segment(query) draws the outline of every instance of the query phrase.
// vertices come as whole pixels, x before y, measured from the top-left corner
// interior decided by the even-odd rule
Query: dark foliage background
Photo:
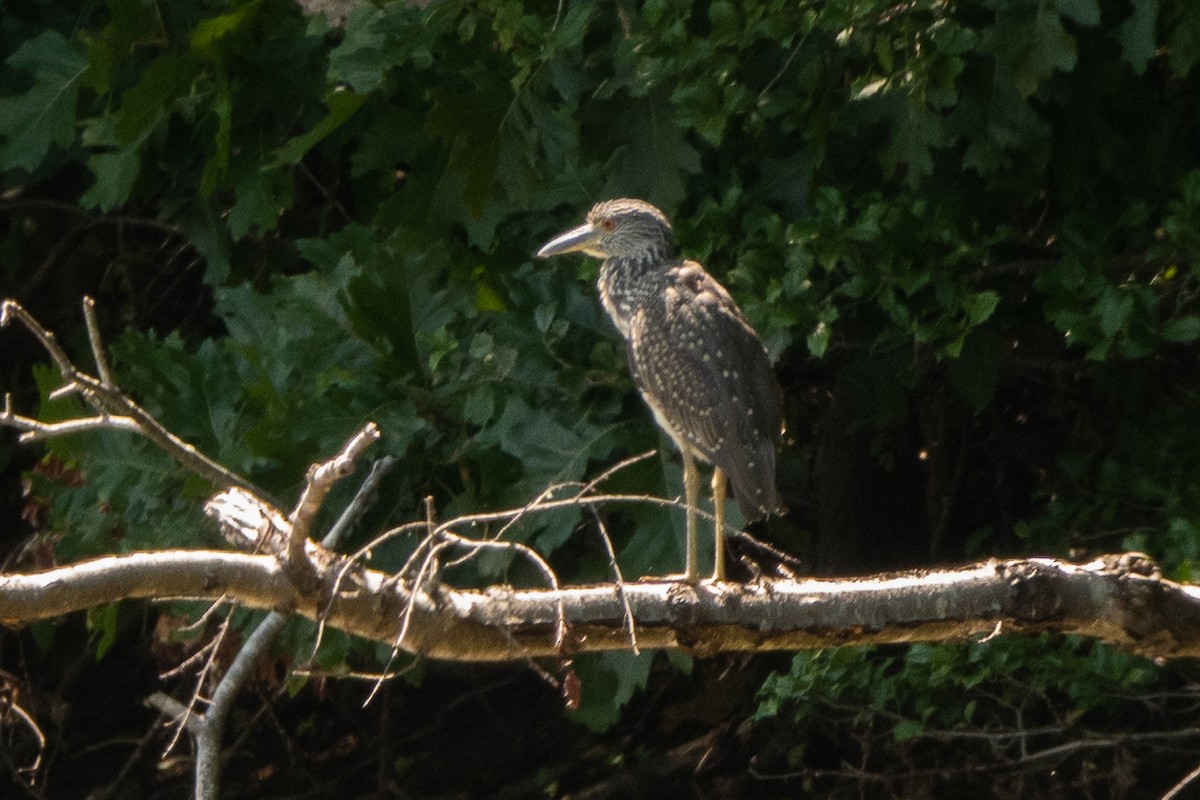
[[[355,543],[387,525],[418,518],[429,495],[442,515],[522,505],[552,482],[586,480],[623,457],[663,444],[628,380],[620,350],[593,296],[594,262],[535,263],[530,253],[601,198],[641,195],[673,215],[682,248],[728,284],[776,357],[790,424],[778,480],[792,513],[758,532],[829,575],[1023,553],[1075,556],[1144,549],[1182,581],[1200,564],[1199,286],[1200,282],[1200,6],[1185,0],[988,0],[524,3],[511,0],[353,5],[340,25],[283,0],[49,3],[6,1],[0,14],[0,294],[20,300],[86,359],[78,297],[97,296],[118,379],[176,432],[280,498],[292,499],[306,469],[369,418],[385,431],[381,449],[402,459]],[[311,629],[298,625],[237,717],[228,796],[713,796],[1159,796],[1200,762],[1194,667],[1134,660],[1088,642],[1052,639],[712,661],[615,654],[579,662],[584,705],[568,713],[549,677],[517,665],[484,668],[415,663],[364,711],[369,682],[286,678],[288,665],[310,663]],[[14,773],[33,753],[21,726],[0,723],[12,796],[185,797],[190,778],[183,755],[156,764],[167,741],[139,700],[159,686],[188,697],[191,678],[157,679],[189,646],[181,609],[127,605],[0,635],[2,679],[50,738],[32,790]],[[221,545],[197,509],[211,490],[141,441],[105,433],[23,449],[0,439],[0,542],[11,570],[135,549]],[[626,506],[606,515],[626,576],[678,570],[682,519],[652,507]],[[544,552],[567,581],[607,580],[609,570],[592,520],[565,513],[538,517],[508,534]],[[20,409],[54,419],[80,410],[45,398],[55,379],[27,337],[2,332],[0,382]],[[331,674],[380,669],[387,652],[330,635],[310,665]],[[677,494],[678,462],[664,453],[617,476],[610,488]],[[462,583],[535,580],[516,563],[480,559],[450,577]],[[400,564],[412,542],[394,542],[373,553],[384,569]]]

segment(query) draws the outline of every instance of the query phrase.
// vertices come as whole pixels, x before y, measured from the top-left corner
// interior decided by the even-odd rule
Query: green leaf
[[[1133,309],[1133,298],[1128,292],[1124,292],[1109,286],[1094,306],[1093,313],[1097,316],[1100,330],[1106,337],[1111,337],[1124,327]]]
[[[487,442],[494,436],[503,451],[522,458],[527,468],[553,476],[559,480],[574,480],[579,478],[588,458],[601,454],[596,451],[595,442],[586,439],[594,433],[583,426],[565,423],[542,410],[534,410],[519,396],[511,396],[494,428],[488,432]]]
[[[620,166],[615,173],[607,188],[608,193],[644,197],[666,209],[675,208],[686,195],[686,178],[700,171],[700,159],[698,151],[688,143],[684,134],[672,119],[671,104],[664,99],[654,96],[633,104],[624,118],[624,129],[629,135],[628,144],[624,146],[618,159]]]
[[[1131,14],[1116,30],[1115,35],[1121,47],[1122,56],[1138,76],[1143,75],[1150,60],[1155,57],[1157,48],[1155,37],[1158,9],[1158,0],[1133,0],[1133,9]]]
[[[1055,0],[1054,5],[1062,15],[1071,19],[1081,26],[1097,26],[1101,20],[1100,8],[1097,0]]]
[[[1019,89],[1027,96],[1033,93],[1041,83],[1056,71],[1069,71],[1074,68],[1077,60],[1075,40],[1064,28],[1058,15],[1042,9],[1036,15],[1026,57],[1018,67],[1014,77]]]
[[[274,152],[262,169],[268,170],[298,163],[315,145],[345,124],[360,109],[367,98],[364,94],[335,89],[326,98],[328,112],[325,117],[310,130],[293,138]]]
[[[179,223],[197,250],[206,260],[206,281],[214,285],[223,283],[229,273],[231,244],[226,224],[219,216],[212,203],[205,199],[197,198],[194,202],[187,207],[180,218]]]
[[[469,81],[468,87],[458,87],[452,84],[433,93],[434,103],[427,116],[429,132],[450,145],[450,156],[446,169],[462,181],[460,194],[453,198],[455,207],[460,207],[465,200],[471,214],[462,214],[465,218],[481,216],[488,201],[493,199],[502,130],[505,126],[505,118],[514,99],[513,88],[498,74],[477,65],[463,73]]]
[[[267,231],[275,229],[280,213],[291,205],[293,184],[290,174],[283,172],[263,172],[254,168],[255,164],[241,166],[240,173],[232,181],[236,198],[228,215],[228,227],[230,235],[236,242],[252,230]]]
[[[1185,343],[1195,341],[1200,338],[1200,317],[1193,315],[1186,315],[1168,320],[1162,327],[1160,334],[1163,340],[1176,343]]]
[[[329,54],[329,77],[331,81],[343,83],[360,93],[368,93],[380,88],[386,68],[392,65],[386,54],[387,38],[378,28],[384,12],[369,4],[362,4],[354,7],[345,22],[342,40]]]
[[[1167,49],[1171,66],[1181,76],[1186,76],[1200,59],[1200,8],[1196,2],[1178,2],[1170,5],[1170,16],[1164,22],[1168,32]]]
[[[972,134],[963,161],[963,166],[976,170],[981,176],[990,176],[1004,170],[1011,161],[1010,151],[1035,152],[1038,145],[1049,137],[1050,129],[1046,122],[1036,113],[1014,83],[997,80],[992,94],[986,98],[973,95],[961,104],[960,113],[964,116],[976,115],[987,136]]]
[[[971,327],[976,327],[991,317],[994,313],[1000,301],[1000,296],[997,291],[987,290],[969,295],[964,302],[964,308],[967,314],[967,321]]]
[[[122,95],[114,129],[117,141],[121,143],[130,143],[144,136],[162,120],[170,110],[175,100],[186,92],[191,84],[195,68],[190,59],[183,55],[168,53],[157,58],[147,66],[136,83]]]
[[[950,362],[949,376],[953,386],[975,411],[983,411],[992,400],[997,382],[1002,351],[997,337],[985,328],[973,332],[964,338],[958,357]]]
[[[88,609],[86,616],[87,625],[95,648],[95,657],[97,661],[103,659],[106,654],[115,642],[118,630],[120,604],[116,602],[96,606]]]
[[[904,111],[895,122],[891,140],[883,155],[883,163],[889,172],[894,172],[900,164],[908,165],[910,181],[931,174],[933,167],[932,150],[944,145],[946,141],[941,117],[930,112],[925,103],[909,102],[903,106]]]
[[[194,52],[204,58],[222,63],[222,50],[228,46],[233,46],[238,39],[247,35],[263,0],[253,0],[231,12],[204,20],[198,24],[189,37],[189,42]]]
[[[109,21],[102,30],[81,33],[80,38],[88,47],[90,66],[81,84],[86,88],[94,90],[99,96],[107,96],[113,93],[117,85],[122,82],[123,73],[134,50],[143,47],[149,42],[159,40],[162,35],[162,15],[157,7],[139,0],[106,0]]]
[[[819,321],[806,338],[806,344],[809,351],[815,358],[822,358],[826,351],[830,342],[832,333],[832,327],[823,321]]]
[[[709,7],[708,15],[713,27],[713,34],[722,37],[732,37],[737,35],[740,30],[740,22],[736,7],[726,0],[718,0]]]
[[[85,207],[96,208],[103,212],[108,212],[124,203],[128,198],[138,174],[141,164],[140,153],[136,147],[129,146],[112,153],[103,153],[89,157],[88,164],[96,178],[95,182],[84,192],[80,199],[80,204]]]
[[[21,168],[31,173],[40,165],[52,146],[68,147],[75,139],[76,106],[79,84],[88,67],[88,60],[80,48],[55,31],[49,30],[23,43],[5,62],[12,68],[33,73],[34,85],[23,95],[0,98],[0,169]]]
[[[917,720],[905,719],[898,722],[893,729],[893,739],[898,742],[914,738],[922,734],[925,730],[925,725]]]
[[[199,189],[203,196],[211,195],[221,184],[228,170],[231,147],[231,140],[233,109],[233,96],[231,88],[227,81],[221,81],[218,89],[211,101],[211,109],[217,120],[217,128],[214,135],[214,151],[204,168]]]
[[[1031,13],[1025,6],[1013,4],[1005,7],[997,23],[984,33],[983,48],[993,52],[1010,76],[1013,84],[1022,97],[1027,97],[1036,92],[1041,83],[1057,71],[1071,71],[1077,62],[1075,39],[1063,28],[1060,15],[1053,10],[1042,7]]]
[[[580,679],[581,699],[579,708],[571,713],[571,717],[595,731],[605,731],[619,720],[621,711],[636,691],[646,686],[655,654],[646,652],[639,655],[623,652],[607,652],[599,655],[576,659],[575,668]]]
[[[495,409],[494,393],[490,387],[481,385],[467,399],[463,406],[463,415],[467,421],[480,426],[487,424],[493,418]]]

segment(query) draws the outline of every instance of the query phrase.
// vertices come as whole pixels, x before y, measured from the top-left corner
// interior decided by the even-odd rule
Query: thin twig
[[[375,673],[371,672],[331,670],[308,667],[298,667],[292,670],[292,674],[307,678],[335,678],[339,680],[354,680],[378,684],[404,675],[412,671],[416,664],[415,661],[396,671]]]
[[[207,728],[208,713],[197,713],[196,709],[201,703],[209,701],[204,697],[205,684],[216,664],[216,656],[229,630],[234,609],[230,608],[213,637],[211,644],[212,657],[205,660],[196,676],[195,683],[191,698],[185,706],[186,712],[182,719],[183,724],[177,725],[163,753],[173,752],[185,726],[194,737],[199,748],[200,740]]]
[[[97,417],[50,424],[42,423],[32,425],[30,420],[11,413],[11,402],[6,400],[5,414],[0,417],[0,424],[26,431],[31,439],[76,432],[93,428],[110,428],[136,431],[152,441],[185,468],[218,485],[237,486],[258,491],[250,481],[224,467],[172,433],[111,382],[82,372],[76,368],[57,342],[54,334],[46,329],[15,300],[0,301],[0,328],[16,320],[25,327],[39,342],[55,364],[66,386],[54,393],[77,392],[97,411]],[[98,335],[93,340],[93,349],[100,347]]]
[[[134,419],[124,416],[109,416],[73,419],[54,423],[48,423],[13,413],[11,405],[11,398],[6,394],[4,411],[0,415],[0,424],[21,431],[17,441],[24,443],[31,443],[48,439],[54,437],[92,430],[119,430],[135,433],[143,431]]]
[[[115,776],[105,788],[96,793],[89,796],[89,800],[109,800],[114,797],[126,795],[128,790],[122,791],[123,784],[137,766],[142,762],[147,750],[153,742],[158,730],[157,726],[151,725],[147,730]]]
[[[162,692],[154,692],[144,700],[144,704],[158,710],[173,720],[179,721],[190,730],[194,732],[203,724],[202,717],[192,714],[189,707]]]
[[[228,599],[228,595],[223,595],[222,597],[212,602],[208,608],[194,621],[177,629],[177,633],[188,633],[201,631],[207,627],[208,622]]]
[[[627,458],[613,465],[585,484],[575,497],[580,498],[591,493],[601,483],[623,470],[657,454],[658,450],[652,449]]]
[[[515,551],[529,560],[540,572],[552,590],[558,591],[560,585],[556,574],[545,559],[529,546],[518,542],[499,541],[488,539],[476,540],[454,533],[443,526],[439,526],[423,540],[417,551],[428,550],[415,576],[411,579],[412,589],[409,593],[399,632],[393,642],[392,652],[383,672],[384,676],[391,673],[391,665],[398,656],[409,631],[418,599],[424,594],[420,588],[428,582],[428,576],[437,573],[440,553],[447,548],[456,547],[466,550],[470,556],[486,550],[504,550]],[[554,647],[560,651],[565,642],[567,629],[564,603],[560,599],[556,605],[556,631]],[[382,676],[364,701],[364,707],[370,703],[383,683]],[[406,566],[414,561],[416,553],[408,559]],[[400,575],[406,574],[406,570],[402,568]],[[431,518],[425,524],[432,524]]]
[[[221,779],[220,753],[227,720],[234,701],[250,677],[257,662],[277,638],[291,615],[272,610],[258,625],[241,647],[214,690],[208,709],[201,716],[202,722],[188,727],[196,742],[195,788],[197,800],[214,800],[219,796]],[[311,529],[312,520],[333,482],[353,470],[353,463],[378,436],[378,429],[370,423],[350,440],[336,458],[312,468],[305,494],[292,515],[295,520],[307,519],[307,529]],[[380,482],[397,461],[389,456],[377,461],[351,501],[321,542],[328,550],[336,547],[367,510],[377,493]],[[320,644],[325,622],[319,621],[314,653]],[[297,540],[294,521],[287,547]],[[302,549],[307,541],[305,536],[298,538]],[[200,699],[196,694],[189,709]],[[306,556],[302,555],[303,563],[311,565]],[[211,659],[206,665],[205,671],[214,663]],[[184,717],[185,723],[195,716]]]
[[[641,655],[637,643],[633,611],[626,591],[622,573],[619,567],[612,542],[601,517],[594,507],[589,507],[608,557],[610,566],[614,574],[614,584],[623,606],[623,612],[631,648],[634,655]]]
[[[558,579],[543,558],[526,545],[489,539],[475,540],[453,533],[451,529],[488,522],[506,522],[500,533],[528,514],[570,507],[587,508],[596,520],[617,581],[617,590],[624,608],[625,620],[633,653],[639,653],[631,606],[610,538],[595,509],[602,504],[612,502],[638,502],[667,507],[683,507],[680,500],[670,500],[644,495],[587,495],[599,484],[621,470],[652,456],[656,451],[650,450],[619,462],[585,484],[574,482],[554,485],[541,492],[535,500],[519,508],[493,513],[464,515],[436,526],[431,497],[426,499],[426,520],[411,522],[386,531],[349,556],[335,580],[335,592],[345,576],[372,549],[392,537],[423,529],[426,534],[396,574],[410,582],[411,587],[391,658],[382,673],[391,674],[390,666],[405,641],[419,596],[427,595],[426,587],[440,570],[439,554],[451,544],[456,544],[466,552],[455,563],[460,563],[484,549],[513,549],[532,559],[554,588]],[[572,498],[546,500],[557,490],[569,486],[577,487],[578,491]],[[561,644],[567,632],[561,606],[556,643]],[[377,685],[365,702],[370,702],[380,684]],[[711,518],[709,513],[698,511],[703,516]]]
[[[1166,793],[1162,796],[1161,800],[1174,800],[1182,796],[1183,791],[1192,783],[1200,777],[1200,766],[1198,766],[1178,782]]]
[[[648,504],[663,507],[685,509],[686,505],[680,498],[670,499],[638,494],[599,494],[583,497],[575,497],[545,501],[535,507],[528,506],[500,511],[463,515],[438,526],[436,533],[454,527],[461,527],[509,520],[519,514],[550,511],[571,507],[584,507],[620,503]],[[416,528],[425,528],[425,522],[419,523],[408,523],[383,532],[373,540],[364,550],[373,548],[396,535],[407,533]],[[696,509],[697,515],[712,521],[714,515],[702,509]]]
[[[349,532],[365,513],[376,498],[379,487],[385,477],[399,460],[392,456],[384,456],[373,463],[370,471],[358,489],[354,497],[322,540],[321,545],[330,550],[336,550]],[[358,562],[352,559],[347,559],[335,579],[328,601],[330,605],[340,590],[342,580]],[[322,641],[325,628],[325,615],[323,614],[317,625],[317,634],[315,638],[310,659],[314,657]]]
[[[76,205],[38,198],[11,201],[0,203],[0,213],[7,213],[16,209],[39,207],[67,213],[78,216],[87,217],[89,226],[98,223],[147,227],[170,234],[181,235],[182,231],[180,226],[152,219],[118,215],[97,215]]]
[[[14,319],[19,322],[34,335],[53,360],[61,373],[65,376],[75,371],[70,359],[58,344],[53,333],[43,328],[18,302],[11,300],[5,300],[0,305],[0,327],[4,327],[11,323]]]
[[[352,473],[356,463],[366,449],[381,437],[376,423],[369,422],[360,429],[344,446],[341,452],[332,459],[310,468],[304,490],[289,518],[291,525],[288,548],[288,559],[305,559],[304,544],[308,538],[318,512],[328,493],[336,482]]]
[[[354,496],[321,542],[322,546],[331,550],[337,550],[348,533],[360,520],[377,498],[378,490],[383,480],[398,462],[398,458],[388,455],[376,460]]]
[[[46,739],[33,717],[19,705],[6,699],[0,705],[0,719],[6,727],[11,725],[11,717],[18,718],[32,734],[37,743],[37,754],[32,763],[24,767],[16,767],[17,771],[23,775],[34,776],[41,767],[46,747]],[[31,784],[36,783],[35,778],[29,778]]]
[[[524,506],[491,538],[496,539],[502,538],[504,534],[522,520],[527,513],[533,510],[544,508],[547,500],[560,490],[568,488],[578,487],[578,491],[575,496],[576,500],[583,498],[593,491],[597,485],[623,469],[646,459],[656,454],[658,450],[650,450],[641,454],[625,459],[610,467],[595,478],[585,484],[575,481],[559,483],[550,485],[531,501]]]
[[[95,300],[89,296],[84,296],[82,303],[86,326],[95,364],[101,383],[108,388],[113,388],[115,384],[104,350],[95,312]]]
[[[490,538],[497,540],[501,539],[506,533],[514,527],[532,510],[541,508],[545,503],[561,486],[557,484],[547,487],[532,500],[527,503]]]
[[[163,681],[178,677],[190,671],[192,666],[198,664],[203,660],[208,658],[214,652],[219,641],[215,637],[200,647],[196,651],[170,670],[159,673],[158,678]],[[216,607],[215,603],[210,609]]]
[[[807,33],[799,38],[799,40],[793,48],[785,60],[782,66],[772,79],[766,84],[759,94],[759,100],[761,101],[779,81],[786,73],[792,62],[800,51],[807,38]]]

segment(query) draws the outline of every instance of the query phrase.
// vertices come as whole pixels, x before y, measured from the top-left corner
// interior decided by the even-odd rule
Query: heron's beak
[[[545,258],[566,253],[580,251],[601,258],[607,257],[607,253],[600,249],[600,232],[590,223],[585,223],[560,235],[543,246],[536,254],[538,258]]]

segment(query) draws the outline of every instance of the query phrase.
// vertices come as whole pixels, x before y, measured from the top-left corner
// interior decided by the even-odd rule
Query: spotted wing
[[[696,263],[686,262],[667,271],[667,286],[653,304],[638,311],[632,319],[629,340],[630,360],[635,380],[658,419],[680,446],[685,446],[726,473],[745,517],[749,520],[783,509],[774,481],[776,451],[782,428],[782,398],[764,347],[728,293]]]

